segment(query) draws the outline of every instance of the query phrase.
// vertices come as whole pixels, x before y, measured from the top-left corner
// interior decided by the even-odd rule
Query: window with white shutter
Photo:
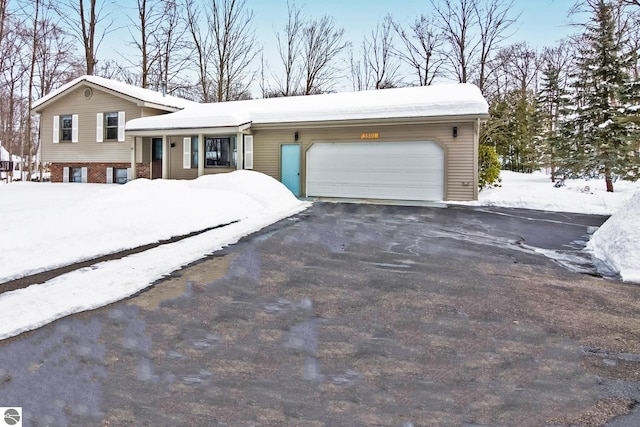
[[[54,114],[53,119],[53,136],[52,134],[53,139],[53,143],[59,143],[60,132],[59,130],[60,120],[60,116]],[[67,172],[67,181],[68,179],[68,170]]]
[[[186,169],[190,169],[191,167],[191,138],[189,137],[184,137],[183,140],[183,168]]]
[[[119,113],[118,111],[118,141],[121,142],[125,141],[125,113],[124,111],[120,111]]]
[[[253,169],[253,135],[244,135],[244,169]]]
[[[72,115],[72,137],[71,139],[72,143],[78,143],[79,130],[78,127],[78,116],[79,115],[76,114]]]
[[[69,182],[70,172],[69,174],[70,170],[69,167],[63,167],[63,183],[67,183]]]
[[[104,124],[104,118],[103,113],[97,113],[96,124],[96,141],[99,142],[103,142],[104,134],[103,128]]]
[[[87,183],[88,181],[88,168],[86,167],[82,167],[81,176],[81,182],[83,183]]]
[[[111,167],[107,167],[106,170],[106,183],[108,184],[112,184],[113,182],[113,168]]]

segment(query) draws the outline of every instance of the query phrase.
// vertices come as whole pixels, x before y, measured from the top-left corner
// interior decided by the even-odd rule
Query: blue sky
[[[428,14],[430,10],[429,0],[370,0],[366,1],[342,0],[315,1],[297,1],[298,5],[303,6],[303,11],[307,16],[318,18],[324,15],[329,15],[333,17],[338,27],[343,27],[349,40],[356,44],[375,27],[376,23],[390,12],[399,22],[409,22],[421,14]],[[552,45],[572,30],[566,26],[568,21],[567,13],[576,0],[514,0],[513,14],[521,14],[519,21],[514,27],[513,41],[526,41],[535,46]],[[286,0],[248,0],[248,5],[255,12],[257,32],[275,41],[274,30],[282,28],[287,14]]]
[[[295,3],[303,7],[303,13],[309,18],[319,18],[325,15],[333,17],[337,26],[345,29],[346,39],[357,45],[376,25],[382,18],[390,12],[398,22],[408,23],[421,14],[428,14],[430,10],[429,0],[357,0],[299,0]],[[512,27],[513,35],[510,42],[526,41],[533,46],[551,45],[573,31],[568,26],[568,11],[576,0],[514,0],[513,14],[520,14],[519,22]],[[287,0],[247,0],[247,5],[255,14],[254,24],[259,43],[266,45],[275,45],[275,31],[281,31],[287,17]],[[113,35],[104,49],[106,54],[111,49],[117,51],[121,50],[120,43],[129,44],[129,33],[125,30]],[[121,12],[134,15],[135,11],[132,4],[126,3]]]
[[[325,15],[333,17],[337,28],[345,28],[345,39],[350,42],[357,48],[365,37],[374,29],[377,23],[389,13],[400,23],[409,23],[421,14],[430,14],[430,2],[426,0],[305,0],[297,0],[296,5],[303,7],[303,14],[309,18],[319,18]],[[576,0],[514,0],[512,15],[520,14],[519,21],[511,28],[512,36],[504,43],[509,44],[525,41],[534,47],[552,46],[559,40],[572,33],[573,29],[568,26],[568,12]],[[265,60],[273,67],[279,66],[275,32],[282,30],[287,18],[287,0],[247,0],[247,6],[253,11],[255,16],[253,24],[255,29],[258,43],[263,49]],[[117,52],[130,51],[130,36],[127,30],[123,29],[109,36],[98,52],[99,58],[118,58]],[[135,16],[133,4],[126,2],[120,13],[126,13]]]

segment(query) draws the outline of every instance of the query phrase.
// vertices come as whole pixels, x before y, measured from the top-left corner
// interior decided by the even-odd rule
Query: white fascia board
[[[475,114],[471,115],[457,115],[441,116],[393,118],[357,119],[342,120],[291,122],[269,123],[252,123],[252,129],[276,129],[307,128],[316,128],[321,127],[325,128],[348,127],[359,127],[369,125],[383,126],[392,125],[433,124],[445,124],[450,123],[473,122],[479,119],[482,123],[489,118],[489,114]]]
[[[241,127],[237,126],[230,126],[226,127],[206,128],[183,128],[179,129],[175,128],[171,129],[146,129],[126,130],[125,133],[129,136],[155,136],[164,135],[169,136],[192,135],[204,134],[209,135],[222,135],[242,133]]]
[[[169,112],[173,112],[180,111],[182,108],[165,105],[148,102],[144,102],[139,106],[157,109]]]

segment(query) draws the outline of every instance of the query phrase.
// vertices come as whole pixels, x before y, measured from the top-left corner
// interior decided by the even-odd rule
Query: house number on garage
[[[379,139],[380,135],[376,132],[371,132],[373,133],[361,133],[360,138],[363,139]]]

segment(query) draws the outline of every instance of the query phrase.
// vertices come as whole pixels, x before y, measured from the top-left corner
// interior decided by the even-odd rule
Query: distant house
[[[18,156],[9,153],[0,142],[0,180],[21,179],[20,166],[22,159]]]
[[[82,182],[105,183],[125,182],[135,177],[152,178],[154,172],[160,177],[159,165],[154,171],[150,142],[145,145],[139,144],[136,151],[132,150],[133,138],[125,134],[125,120],[175,112],[195,103],[177,97],[165,96],[157,92],[94,76],[84,76],[70,82],[35,102],[31,113],[40,115],[40,141],[42,161],[50,163],[52,182]]]
[[[43,115],[41,136],[43,159],[69,169],[69,176],[74,177],[83,161],[99,168],[128,168],[130,176],[172,179],[193,179],[202,175],[241,169],[254,169],[281,180],[296,196],[367,199],[387,199],[421,201],[477,199],[479,130],[482,122],[488,118],[488,105],[476,86],[464,84],[434,86],[202,104],[166,100],[164,104],[157,100],[154,108],[144,105],[146,101],[131,94],[144,90],[114,82],[88,87],[94,78],[85,77],[72,85],[57,91],[58,95],[38,102],[35,111]],[[95,117],[102,112],[102,130],[94,121],[93,130],[104,135],[102,142],[80,131],[74,145],[74,125],[62,122],[60,117],[87,112]],[[116,105],[129,101],[124,128],[118,115],[118,135],[106,144],[107,112],[115,119]],[[109,101],[88,109],[97,90],[106,91]],[[87,182],[112,182],[101,180],[88,172]],[[67,172],[62,170],[51,179],[60,182]],[[93,95],[86,99],[83,87],[93,89]],[[63,137],[73,140],[59,149]],[[58,128],[46,127],[47,121],[60,124]],[[81,121],[81,128],[92,126]],[[112,90],[116,83],[121,90]],[[117,135],[114,126],[111,136]],[[129,152],[129,164],[125,158]]]

